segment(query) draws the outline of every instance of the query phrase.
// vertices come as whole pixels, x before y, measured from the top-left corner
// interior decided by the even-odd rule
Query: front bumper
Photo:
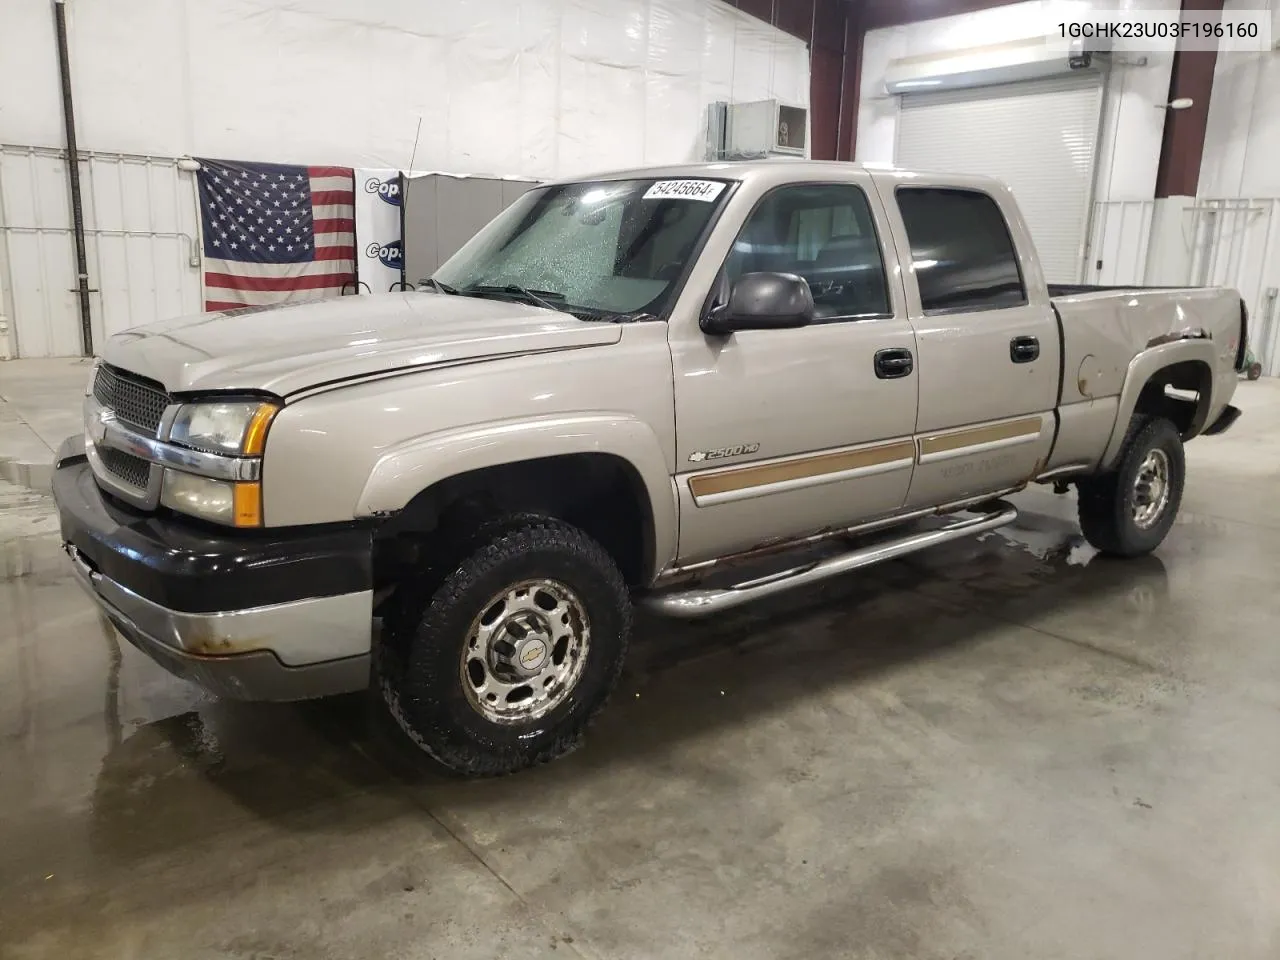
[[[59,509],[63,540],[79,582],[125,638],[171,672],[223,696],[251,700],[298,700],[363,689],[368,685],[372,628],[371,529],[352,524],[316,529],[221,533],[161,516],[136,512],[102,496],[77,437],[64,444],[54,464],[53,491]]]

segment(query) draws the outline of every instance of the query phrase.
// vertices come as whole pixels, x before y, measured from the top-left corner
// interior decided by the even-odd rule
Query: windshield
[[[663,313],[702,234],[727,193],[725,181],[644,179],[577,183],[532,189],[496,218],[435,272],[431,280],[461,294],[504,296],[520,295],[584,317]]]

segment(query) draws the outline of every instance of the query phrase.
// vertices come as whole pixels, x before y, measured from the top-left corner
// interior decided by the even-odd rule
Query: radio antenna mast
[[[416,158],[416,152],[418,145],[422,123],[422,117],[420,115],[415,136],[414,144],[410,162],[408,169],[406,170],[406,174],[412,174],[414,167],[414,162]]]

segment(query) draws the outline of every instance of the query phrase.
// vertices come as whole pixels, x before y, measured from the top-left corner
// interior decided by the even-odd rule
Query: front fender
[[[678,523],[676,498],[666,457],[657,435],[644,422],[627,414],[602,412],[506,420],[444,431],[408,440],[385,451],[378,459],[360,495],[356,510],[357,516],[376,516],[400,511],[416,495],[445,479],[475,470],[560,455],[592,453],[618,456],[630,464],[640,477],[648,497],[654,525],[654,575],[674,561]]]

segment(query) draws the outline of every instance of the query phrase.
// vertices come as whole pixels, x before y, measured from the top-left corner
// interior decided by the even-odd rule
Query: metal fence
[[[1227,285],[1239,290],[1250,310],[1249,338],[1255,356],[1268,376],[1280,376],[1280,357],[1277,350],[1280,315],[1277,300],[1280,296],[1280,198],[1199,198],[1192,210],[1192,253],[1189,283],[1196,285]]]
[[[143,323],[200,310],[200,257],[195,186],[192,175],[178,169],[177,158],[81,151],[80,156],[94,347],[111,334]],[[65,149],[0,143],[0,314],[8,319],[7,354],[20,357],[75,356],[82,352],[70,212],[66,186]],[[7,351],[0,341],[0,356]]]

